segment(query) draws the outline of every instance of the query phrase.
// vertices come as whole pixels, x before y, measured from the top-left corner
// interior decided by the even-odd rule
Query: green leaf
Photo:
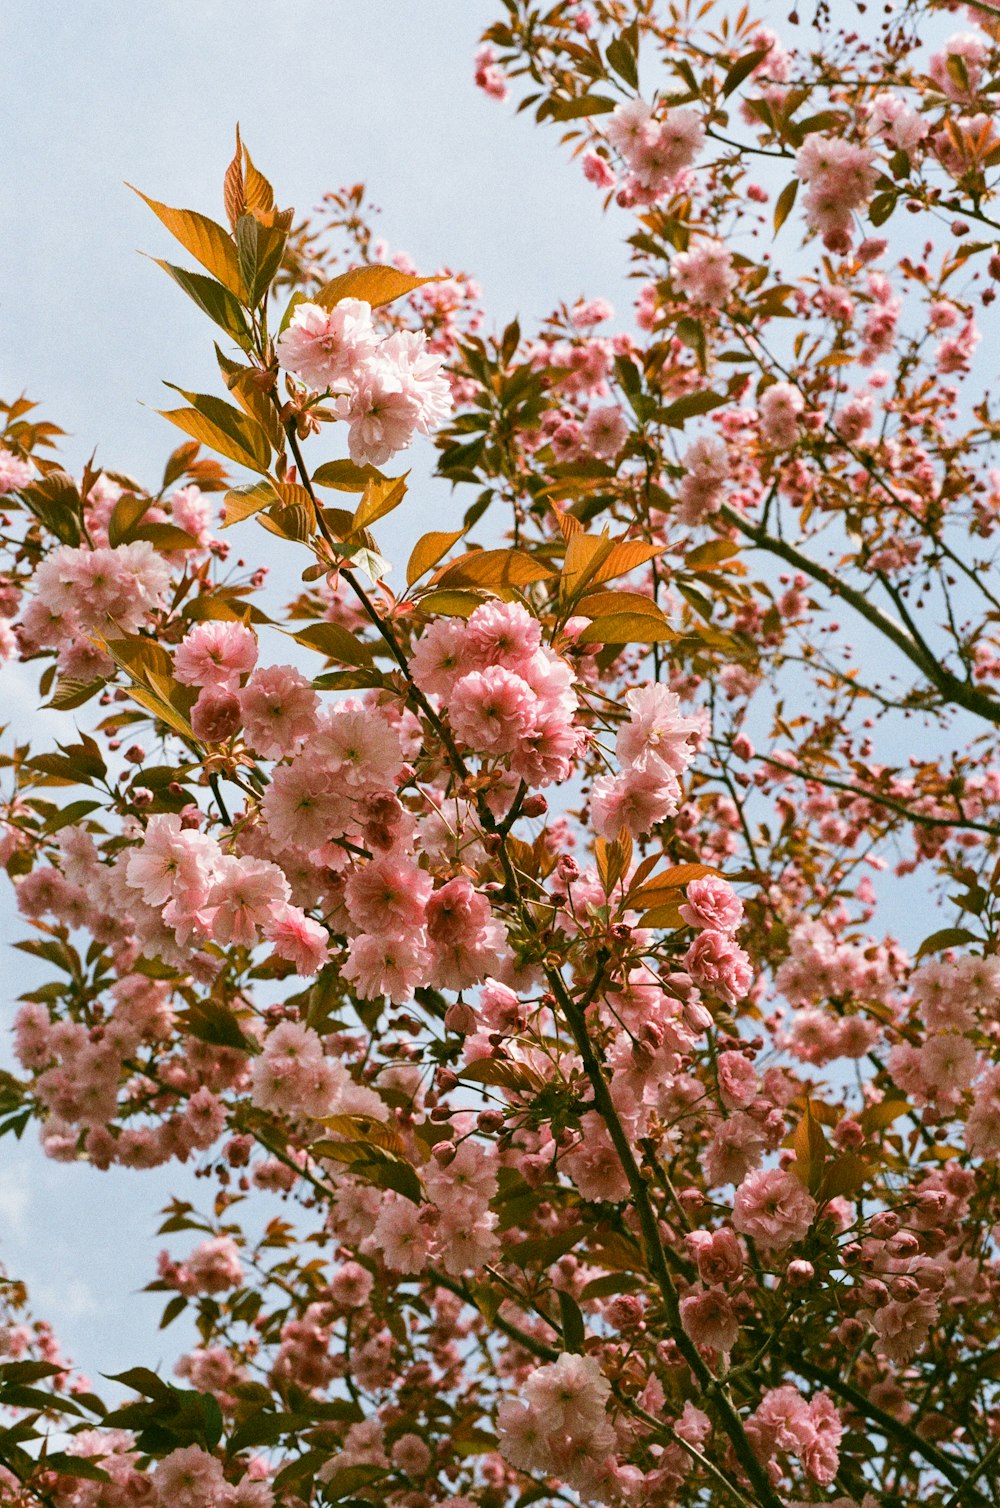
[[[727,396],[706,389],[687,394],[667,406],[656,410],[654,416],[657,421],[672,427],[682,427],[688,418],[704,414],[726,404],[729,400]]]
[[[152,258],[196,304],[212,321],[229,334],[244,351],[250,351],[252,344],[252,336],[239,300],[224,285],[205,275],[191,272],[158,258]]]
[[[977,941],[975,935],[963,928],[952,927],[939,930],[923,940],[918,949],[916,956],[918,961],[926,955]]]
[[[344,664],[370,667],[372,663],[371,649],[343,626],[330,622],[318,622],[292,635],[296,641]]]
[[[178,1015],[178,1023],[186,1033],[212,1045],[223,1046],[254,1054],[260,1051],[258,1044],[244,1034],[234,1013],[219,1001],[212,999],[196,1000],[183,1012]]]
[[[564,121],[588,117],[612,111],[616,108],[615,100],[604,96],[593,94],[585,94],[572,99],[562,100],[549,99],[545,108],[543,118],[550,118],[557,121]]]
[[[82,501],[74,481],[67,473],[58,470],[50,472],[48,476],[21,489],[18,494],[28,509],[64,544],[79,546],[81,536]]]
[[[278,495],[269,481],[259,481],[232,488],[225,494],[224,505],[223,528],[227,528],[279,502]]]
[[[584,1318],[576,1300],[565,1290],[559,1289],[558,1293],[563,1337],[563,1349],[568,1352],[582,1353],[586,1335]]]
[[[800,181],[796,178],[791,180],[781,191],[776,202],[773,220],[775,235],[779,231],[787,219],[796,201]]]
[[[243,299],[245,291],[242,282],[236,246],[224,228],[205,216],[195,211],[172,208],[150,198],[132,185],[128,185],[147,205],[187,251],[238,299]]]
[[[241,215],[237,223],[236,232],[237,247],[240,269],[247,292],[249,306],[254,309],[262,302],[281,263],[291,216],[279,216],[273,226],[265,226],[253,215]]]
[[[639,82],[636,53],[622,35],[613,40],[606,50],[607,61],[613,70],[632,88],[638,90]]]
[[[383,482],[387,479],[378,468],[370,465],[359,466],[351,460],[343,459],[321,464],[312,475],[312,482],[317,485],[350,492],[362,492],[371,481]]]
[[[219,399],[213,399],[211,415],[202,408],[194,407],[159,412],[161,416],[192,437],[229,459],[256,471],[265,471],[270,454],[270,448],[260,429],[238,410]]]
[[[396,268],[377,264],[370,264],[352,269],[328,282],[314,297],[314,301],[328,310],[345,298],[354,298],[368,303],[373,307],[380,307],[428,283],[445,280],[442,276],[418,277],[405,273]]]
[[[729,69],[724,79],[721,92],[723,97],[728,97],[749,75],[768,54],[768,48],[754,50],[737,59]]]

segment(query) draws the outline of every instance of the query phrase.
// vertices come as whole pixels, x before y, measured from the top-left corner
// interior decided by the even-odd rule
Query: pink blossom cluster
[[[732,255],[726,246],[717,239],[706,237],[695,241],[688,250],[676,254],[671,263],[672,284],[694,303],[721,308],[738,285],[738,276],[734,267]]]
[[[136,632],[149,616],[163,607],[171,578],[170,566],[148,541],[136,541],[122,546],[97,548],[57,546],[38,567],[34,577],[34,595],[22,615],[20,632],[26,647],[58,646],[65,641],[95,630],[112,638],[119,634]]]
[[[578,705],[570,664],[541,641],[541,624],[517,603],[488,602],[475,609],[468,619],[440,619],[430,625],[417,642],[410,662],[414,679],[422,691],[441,700],[454,733],[462,744],[482,757],[504,759],[514,775],[537,787],[567,779],[582,738],[573,718]]]
[[[624,697],[630,715],[616,739],[616,752],[622,768],[617,776],[601,775],[593,783],[590,799],[590,814],[595,830],[606,839],[616,839],[623,828],[640,837],[677,810],[681,795],[679,778],[688,766],[705,732],[703,716],[682,714],[678,696],[660,684],[630,690]]]
[[[615,1446],[615,1433],[606,1414],[611,1389],[594,1358],[563,1352],[556,1362],[540,1367],[528,1376],[517,1399],[504,1400],[498,1411],[497,1424],[503,1454],[509,1462],[525,1471],[557,1475],[575,1489],[588,1493],[595,1472]]]
[[[865,206],[874,192],[875,180],[874,154],[870,148],[841,139],[812,134],[797,153],[797,173],[808,186],[805,202],[807,220],[811,228],[821,235],[828,251],[844,255],[851,247],[852,214]]]
[[[28,462],[22,459],[5,446],[0,445],[0,495],[17,491],[30,483],[34,475],[32,468]]]
[[[704,143],[704,126],[698,114],[688,107],[670,109],[658,120],[644,100],[637,98],[617,106],[604,125],[604,136],[625,162],[629,170],[623,192],[629,202],[651,202],[674,190],[685,171],[693,164]]]
[[[316,390],[333,393],[336,415],[347,422],[349,454],[356,463],[380,466],[410,444],[415,433],[430,434],[448,417],[452,403],[450,388],[442,370],[443,358],[428,351],[424,332],[399,331],[381,338],[373,325],[371,305],[361,300],[346,297],[329,309],[308,301],[299,302],[276,347],[280,363]]]

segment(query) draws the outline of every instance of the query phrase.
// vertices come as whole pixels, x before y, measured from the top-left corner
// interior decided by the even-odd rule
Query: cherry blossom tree
[[[66,740],[40,751],[6,736],[1,846],[32,955],[49,977],[20,998],[12,1030],[18,1071],[0,1076],[0,1133],[38,1135],[49,1157],[109,1169],[193,1162],[206,1179],[204,1207],[173,1201],[155,1279],[167,1326],[186,1310],[199,1336],[170,1379],[139,1365],[120,1375],[131,1401],[110,1407],[64,1356],[15,1275],[0,1281],[0,1484],[11,1508],[299,1508],[333,1504],[429,1508],[553,1504],[977,1508],[1000,1498],[1000,958],[1000,762],[997,427],[978,349],[999,275],[1000,7],[895,4],[879,17],[789,16],[780,36],[745,6],[504,1],[474,63],[478,86],[559,131],[566,155],[625,229],[635,308],[618,314],[596,290],[562,304],[538,329],[492,326],[472,277],[447,267],[427,277],[378,239],[362,186],[332,192],[309,220],[283,209],[238,136],[217,219],[142,197],[198,269],[159,263],[215,327],[220,393],[187,392],[163,417],[184,435],[157,483],[91,463],[75,478],[58,463],[59,429],[24,397],[2,405],[0,651],[36,675],[43,704],[66,715]],[[382,519],[409,508],[404,453],[436,445],[441,521],[390,574]],[[267,582],[276,551],[301,576],[290,602]],[[916,916],[905,948],[885,919],[897,892]]]

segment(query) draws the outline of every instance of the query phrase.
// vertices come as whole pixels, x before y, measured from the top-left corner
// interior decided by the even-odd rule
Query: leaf
[[[613,70],[634,90],[638,90],[639,84],[636,53],[628,44],[623,35],[614,39],[606,50],[607,61]]]
[[[195,1000],[186,1011],[178,1014],[178,1023],[186,1034],[213,1045],[232,1048],[253,1054],[260,1052],[258,1044],[244,1034],[234,1013],[219,1001],[212,998]]]
[[[256,309],[263,300],[280,265],[286,242],[291,216],[281,216],[273,226],[265,226],[252,214],[243,214],[237,223],[236,234],[239,263],[250,309]]]
[[[182,1294],[176,1294],[165,1306],[158,1328],[162,1330],[168,1327],[187,1306],[187,1298]]]
[[[737,59],[730,68],[724,78],[721,91],[723,97],[728,97],[753,71],[768,55],[769,48],[762,48],[750,52]]]
[[[663,553],[664,547],[650,544],[636,540],[624,540],[615,542],[613,549],[593,575],[592,582],[596,585],[628,573],[657,556]]]
[[[404,1153],[404,1143],[395,1128],[389,1123],[377,1120],[369,1116],[340,1114],[321,1118],[320,1124],[345,1140],[365,1143],[399,1155]]]
[[[623,613],[641,614],[662,621],[663,617],[662,611],[652,598],[638,592],[619,591],[611,590],[589,594],[575,605],[575,615],[586,616],[594,620]]]
[[[916,957],[918,961],[926,955],[938,952],[968,943],[975,943],[977,939],[974,934],[962,928],[953,927],[942,929],[925,938],[918,948]]]
[[[278,496],[270,482],[266,481],[259,481],[232,488],[226,494],[222,527],[226,528],[249,517],[279,501]]]
[[[685,558],[685,565],[688,569],[695,570],[714,565],[735,557],[740,554],[740,546],[731,540],[717,538],[706,542],[688,553]]]
[[[118,1374],[102,1374],[108,1380],[118,1382],[151,1399],[167,1401],[171,1394],[171,1389],[156,1373],[145,1367],[137,1366]]]
[[[710,389],[704,389],[684,395],[666,407],[657,409],[654,416],[660,422],[672,427],[681,428],[688,418],[699,416],[726,404],[729,398]]]
[[[181,430],[235,462],[257,471],[265,471],[270,454],[270,448],[263,433],[243,414],[220,399],[213,399],[212,417],[194,407],[157,412]]]
[[[314,301],[328,310],[345,298],[354,298],[368,303],[373,307],[380,307],[416,290],[427,283],[446,280],[441,276],[415,277],[396,268],[377,264],[368,264],[345,272],[324,285],[314,297]]]
[[[776,202],[773,219],[775,235],[779,231],[791,212],[797,197],[800,179],[794,178],[782,189]]]
[[[555,573],[549,566],[520,551],[513,549],[474,550],[449,565],[433,579],[435,584],[446,585],[495,586],[521,586],[554,577]]]
[[[579,643],[627,644],[632,643],[649,644],[675,641],[682,636],[666,624],[647,614],[630,612],[614,614],[596,619],[579,636]]]
[[[354,530],[364,529],[389,513],[399,506],[406,494],[408,472],[403,476],[396,478],[373,479],[367,482],[360,502],[354,514],[353,521]]]
[[[389,1474],[387,1468],[368,1464],[358,1464],[344,1467],[326,1478],[324,1486],[324,1498],[331,1503],[341,1503],[357,1490],[368,1487],[381,1480]],[[330,1459],[327,1451],[324,1459]]]
[[[241,301],[245,296],[236,246],[223,227],[200,213],[189,210],[172,208],[150,198],[132,185],[127,185],[144,201],[170,232],[200,264]]]
[[[541,1081],[538,1075],[526,1065],[509,1060],[490,1058],[480,1058],[466,1065],[457,1074],[464,1081],[499,1087],[520,1092],[541,1088]]]
[[[813,1114],[811,1104],[807,1098],[805,1112],[791,1137],[791,1145],[797,1156],[790,1169],[815,1197],[818,1193],[823,1180],[824,1168],[828,1148],[826,1138],[820,1123]]]
[[[558,1292],[563,1338],[563,1350],[579,1354],[583,1352],[586,1334],[584,1318],[578,1304],[571,1294],[560,1288]]]
[[[154,545],[157,549],[168,552],[180,550],[188,550],[198,548],[198,540],[188,532],[175,525],[163,521],[149,524],[140,525],[132,531],[131,538],[137,541],[146,541]]]
[[[599,836],[595,842],[595,858],[606,896],[610,896],[629,869],[631,862],[633,847],[631,835],[623,829],[620,838],[609,842]]]
[[[650,878],[636,888],[630,890],[626,899],[637,907],[663,904],[670,899],[670,893],[682,889],[695,880],[721,874],[718,869],[703,864],[692,863],[671,866]]]
[[[454,531],[432,531],[422,536],[415,545],[406,567],[406,585],[411,586],[424,574],[441,560],[464,533],[464,528]]]
[[[549,1265],[573,1249],[588,1233],[587,1226],[575,1225],[550,1236],[527,1238],[504,1248],[504,1258],[524,1268]]]
[[[42,479],[20,489],[19,494],[28,509],[64,544],[78,547],[81,537],[82,501],[74,480],[62,470],[54,470]]]
[[[323,654],[328,658],[345,664],[370,667],[372,663],[371,649],[343,626],[330,622],[318,622],[292,635],[296,641]]]
[[[117,501],[112,511],[108,524],[108,540],[112,548],[132,540],[132,531],[139,523],[152,504],[152,498],[126,492]]]
[[[243,150],[238,123],[236,129],[236,148],[234,156],[225,174],[223,195],[226,212],[231,229],[235,232],[238,219],[246,211],[245,179],[243,163]]]
[[[873,226],[880,227],[890,218],[896,206],[898,199],[898,193],[894,190],[876,195],[872,200],[868,209],[868,218]]]
[[[418,599],[418,604],[422,611],[428,615],[455,616],[466,618],[486,599],[485,594],[458,590],[431,590],[421,594]]]
[[[152,258],[197,305],[205,314],[230,335],[245,352],[251,348],[252,337],[240,302],[227,288],[214,279],[188,271],[158,258]]]
[[[902,1115],[909,1114],[911,1107],[906,1099],[896,1098],[888,1098],[877,1103],[867,1106],[862,1112],[859,1119],[862,1128],[867,1137],[876,1131],[885,1129]]]
[[[827,1164],[816,1195],[821,1203],[838,1197],[855,1195],[871,1180],[873,1167],[863,1158],[855,1154],[843,1154]]]
[[[384,474],[376,467],[369,465],[359,466],[348,458],[321,464],[313,473],[312,482],[317,485],[350,492],[362,492],[370,481],[386,481]]]
[[[616,107],[616,101],[606,96],[591,94],[584,94],[568,100],[549,100],[546,116],[556,121],[564,121],[588,117],[613,111]]]

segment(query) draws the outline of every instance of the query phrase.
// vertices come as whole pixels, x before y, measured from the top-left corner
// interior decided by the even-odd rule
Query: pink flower
[[[278,956],[292,963],[300,975],[310,976],[317,973],[328,957],[329,941],[325,928],[307,916],[299,907],[286,904],[277,904],[272,906],[264,927],[265,936],[273,945]]]
[[[378,354],[379,362],[387,366],[400,380],[402,388],[414,407],[414,425],[418,433],[429,436],[446,421],[453,409],[451,389],[443,370],[444,358],[428,350],[426,334],[422,331],[397,331],[382,342]]]
[[[180,818],[170,813],[150,817],[140,848],[132,851],[126,863],[127,885],[139,891],[147,904],[156,908],[182,895],[194,908],[205,901],[214,876],[216,848],[212,840],[195,831],[182,828]]]
[[[352,870],[345,888],[345,900],[352,920],[360,930],[395,936],[418,930],[423,926],[426,906],[433,887],[431,876],[408,860],[386,854]]]
[[[711,238],[704,238],[694,243],[689,250],[676,254],[671,263],[671,274],[674,285],[695,302],[722,308],[739,281],[733,265],[732,255],[722,242]]]
[[[782,1248],[803,1239],[808,1232],[816,1213],[815,1201],[804,1187],[793,1175],[778,1169],[759,1169],[748,1173],[736,1191],[733,1214],[733,1225],[736,1231],[751,1238],[764,1250]]]
[[[434,621],[427,627],[417,642],[410,659],[411,672],[418,687],[426,694],[448,698],[455,682],[463,672],[463,661],[468,651],[466,627],[461,620],[442,618]]]
[[[697,984],[707,987],[730,1006],[745,997],[753,981],[753,973],[748,957],[731,936],[717,931],[708,930],[699,934],[691,944],[684,958],[684,966]]]
[[[731,934],[737,931],[743,920],[743,904],[728,882],[719,876],[708,875],[691,881],[686,888],[686,903],[680,908],[680,916],[691,925]]]
[[[680,1300],[681,1321],[686,1334],[699,1346],[705,1346],[727,1353],[732,1350],[738,1337],[739,1326],[734,1309],[724,1292],[716,1287],[691,1294]]]
[[[211,620],[194,625],[174,653],[174,673],[177,680],[190,685],[235,690],[242,676],[253,670],[257,659],[257,637],[242,623],[225,620]]]
[[[725,1051],[719,1055],[716,1066],[720,1093],[723,1103],[727,1109],[745,1109],[754,1102],[759,1090],[759,1080],[756,1072],[746,1056],[739,1051]]]
[[[185,1266],[192,1276],[195,1291],[211,1294],[223,1292],[241,1285],[245,1278],[237,1247],[230,1237],[216,1237],[202,1242],[185,1261]]]
[[[350,940],[347,960],[342,969],[344,977],[353,981],[361,999],[372,999],[388,996],[393,1003],[401,1004],[410,998],[415,987],[423,981],[427,962],[427,951],[421,935],[389,936],[363,933]]]
[[[743,1271],[743,1250],[735,1233],[726,1226],[712,1231],[700,1229],[689,1233],[684,1239],[697,1264],[699,1275],[707,1285],[733,1283]]]
[[[237,696],[230,690],[223,687],[204,686],[191,710],[191,726],[196,738],[207,743],[219,743],[230,739],[239,731],[241,724],[241,706]]]
[[[629,426],[625,415],[617,404],[590,409],[582,428],[582,438],[593,455],[600,459],[613,460],[619,455],[629,436]]]
[[[312,747],[328,773],[346,795],[374,794],[396,786],[396,778],[404,761],[398,732],[378,710],[363,707],[355,700],[347,700],[321,715],[319,733]]]
[[[417,426],[419,408],[397,371],[388,364],[373,362],[361,375],[349,394],[337,400],[337,413],[349,425],[348,446],[351,459],[358,464],[384,465],[395,454],[409,445]]]
[[[372,360],[378,348],[378,338],[372,324],[371,306],[355,298],[344,298],[329,311],[312,302],[299,303],[293,313],[289,324],[276,343],[277,354],[282,366],[316,389],[338,388],[356,383],[362,369]]]
[[[491,46],[483,45],[475,55],[475,70],[474,79],[477,86],[493,99],[503,103],[508,95],[508,89],[502,70],[496,66],[496,55]]]
[[[795,387],[788,383],[778,382],[768,387],[759,401],[758,410],[761,433],[767,444],[776,449],[787,449],[796,444],[800,432],[799,419],[805,405],[802,396]]]
[[[157,1493],[158,1502],[165,1508],[221,1508],[229,1508],[232,1502],[231,1490],[225,1482],[221,1462],[197,1446],[193,1445],[174,1450],[158,1462],[152,1472],[152,1480]]]
[[[489,755],[511,753],[532,730],[538,702],[529,685],[519,676],[498,665],[465,676],[454,685],[448,709],[449,718],[456,735],[476,752]]]
[[[221,861],[218,878],[207,898],[207,904],[212,910],[212,934],[216,941],[251,947],[257,942],[258,928],[268,925],[275,907],[286,905],[290,896],[288,882],[278,866],[267,861],[247,857],[241,859],[226,857]]]
[[[625,698],[629,711],[629,721],[621,728],[616,741],[616,751],[622,763],[635,769],[679,775],[684,772],[704,734],[705,720],[702,714],[682,715],[678,696],[659,683],[627,691]]]
[[[600,189],[613,189],[617,181],[616,176],[606,158],[596,151],[587,151],[580,160],[584,177]]]
[[[291,754],[315,731],[319,699],[308,680],[290,666],[278,665],[256,669],[239,694],[245,735],[248,745],[264,758],[278,759]]]
[[[379,1253],[388,1267],[401,1273],[418,1273],[423,1271],[429,1260],[428,1226],[421,1222],[419,1206],[398,1194],[390,1192],[385,1197],[371,1239],[372,1248]]]
[[[600,776],[593,783],[589,802],[591,822],[596,833],[609,840],[616,840],[623,827],[634,836],[644,836],[659,822],[676,812],[681,792],[676,776],[662,767],[643,770],[631,766],[616,777]]]
[[[698,526],[711,514],[717,512],[723,500],[723,487],[730,474],[728,456],[724,444],[716,438],[702,437],[691,442],[682,458],[687,473],[682,481],[679,494],[680,504],[676,511],[677,519],[688,527]]]
[[[0,495],[19,490],[30,483],[34,474],[30,464],[22,460],[6,447],[0,445]]]
[[[259,1108],[297,1116],[319,1118],[333,1113],[347,1078],[345,1070],[338,1064],[324,1056],[322,1042],[315,1032],[297,1023],[283,1022],[270,1033],[260,1056],[255,1057],[251,1065],[252,1101]]]
[[[541,646],[541,625],[520,603],[488,602],[475,609],[465,624],[463,637],[465,653],[474,658],[475,664],[466,668],[486,669],[501,666],[527,679],[530,675],[531,660]]]

